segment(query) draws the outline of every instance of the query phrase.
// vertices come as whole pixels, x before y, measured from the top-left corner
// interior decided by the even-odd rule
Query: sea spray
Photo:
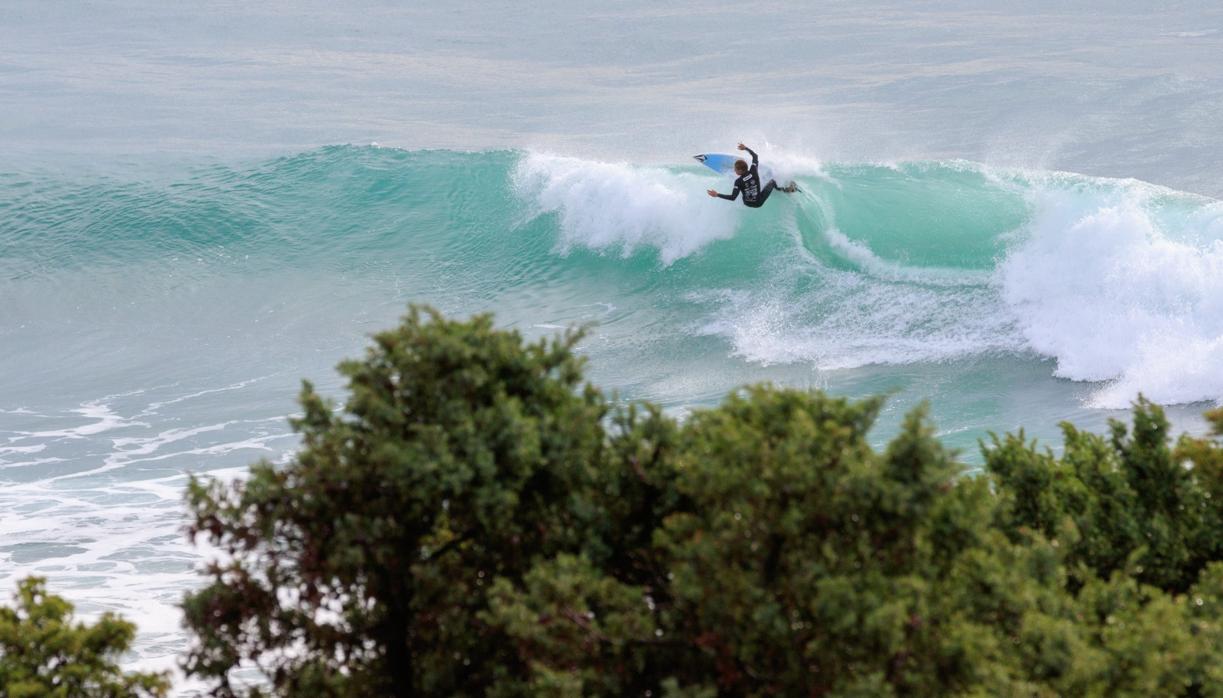
[[[575,247],[586,247],[598,251],[613,250],[626,257],[642,246],[655,248],[664,266],[692,254],[715,241],[730,238],[738,227],[741,213],[738,208],[711,206],[705,191],[710,179],[705,174],[591,161],[541,154],[526,154],[510,174],[515,190],[541,214],[557,214],[559,223],[558,250],[563,253]]]

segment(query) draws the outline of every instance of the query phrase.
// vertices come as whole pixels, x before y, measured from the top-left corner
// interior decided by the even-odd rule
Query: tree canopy
[[[123,673],[116,660],[129,649],[136,627],[109,613],[105,614],[93,625],[73,622],[73,605],[60,597],[46,592],[44,579],[30,576],[19,583],[14,607],[0,606],[0,698],[114,698],[132,696],[165,696],[170,686],[166,675],[151,673]]]
[[[349,394],[341,408],[319,396],[308,382],[301,391],[300,450],[287,465],[255,464],[249,478],[232,484],[196,478],[189,487],[190,534],[222,552],[206,569],[207,584],[183,602],[192,641],[183,667],[222,695],[655,696],[1120,695],[1223,696],[1223,448],[1212,438],[1172,438],[1161,408],[1141,400],[1130,427],[1117,422],[1103,437],[1065,426],[1060,456],[1016,433],[982,443],[986,472],[974,476],[936,439],[925,409],[914,410],[882,452],[867,439],[883,403],[767,386],[748,387],[681,421],[646,403],[619,404],[583,382],[578,333],[531,343],[482,316],[461,322],[415,307],[396,329],[376,335],[364,359],[341,363]],[[242,666],[259,666],[269,681],[258,688],[239,688],[231,677]],[[1223,434],[1223,411],[1208,415]]]

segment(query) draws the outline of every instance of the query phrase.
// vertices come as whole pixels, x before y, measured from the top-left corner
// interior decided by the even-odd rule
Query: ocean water
[[[1018,428],[1056,449],[1060,420],[1099,430],[1141,394],[1165,404],[1178,429],[1202,432],[1201,412],[1223,400],[1223,9],[1208,3],[995,6],[987,3],[831,3],[773,6],[536,3],[531,8],[491,9],[479,3],[210,3],[207,8],[132,0],[108,3],[7,2],[0,13],[0,590],[29,574],[44,575],[88,617],[113,609],[140,624],[131,666],[169,669],[186,642],[174,604],[195,583],[200,554],[183,539],[182,488],[188,472],[236,478],[254,459],[286,460],[297,444],[285,421],[303,377],[340,397],[334,364],[361,351],[369,334],[392,325],[411,301],[429,303],[454,316],[487,311],[532,339],[588,322],[589,378],[622,400],[652,399],[680,416],[753,381],[891,398],[875,436],[882,445],[905,411],[928,399],[941,434],[973,466],[980,437]],[[695,152],[729,151],[741,139],[801,191],[754,211],[704,195],[730,183],[690,160]]]

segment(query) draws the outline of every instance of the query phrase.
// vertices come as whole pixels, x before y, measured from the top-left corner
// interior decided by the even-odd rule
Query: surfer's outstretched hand
[[[737,146],[738,150],[746,150],[747,148],[744,143],[740,142]]]
[[[709,189],[708,191],[707,189],[707,194],[711,197],[717,197],[718,193],[714,190],[713,189]]]

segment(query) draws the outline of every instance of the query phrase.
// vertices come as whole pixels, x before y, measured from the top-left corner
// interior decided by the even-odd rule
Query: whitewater
[[[284,463],[299,443],[287,425],[303,378],[342,400],[336,363],[361,354],[370,334],[392,326],[411,303],[427,303],[456,318],[484,311],[531,339],[586,325],[587,378],[620,401],[651,400],[678,416],[717,403],[739,386],[764,381],[854,397],[889,396],[873,438],[883,444],[907,410],[927,401],[941,438],[975,468],[979,439],[1016,429],[1056,450],[1063,419],[1098,432],[1141,395],[1166,405],[1176,430],[1203,433],[1202,412],[1223,400],[1223,7],[1201,1],[1154,8],[1131,2],[1052,4],[828,2],[814,6],[628,2],[607,6],[546,0],[517,8],[460,0],[442,5],[377,1],[172,4],[135,0],[87,4],[13,0],[0,9],[0,501],[0,604],[26,575],[41,574],[88,619],[115,610],[140,627],[128,666],[172,670],[187,641],[176,604],[195,584],[203,553],[184,539],[183,489],[190,473],[234,479],[258,459]],[[731,184],[693,162],[693,153],[729,151],[741,140],[801,191],[752,210],[704,194]]]

